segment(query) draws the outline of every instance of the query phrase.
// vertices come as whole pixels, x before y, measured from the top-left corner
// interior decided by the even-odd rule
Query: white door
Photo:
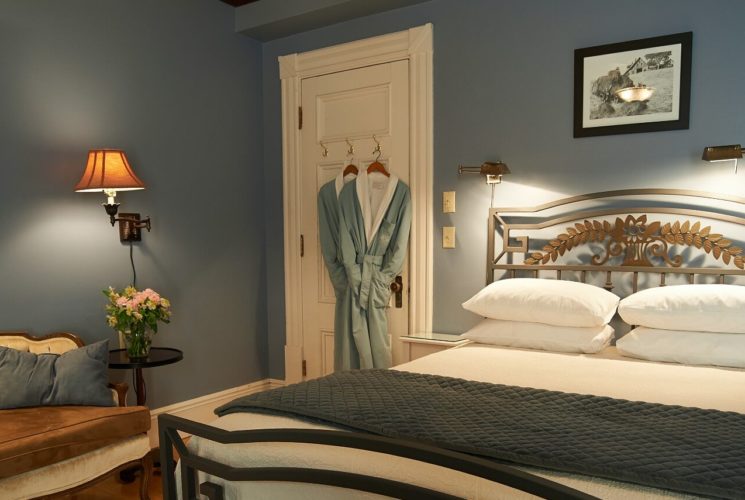
[[[333,179],[352,160],[359,169],[366,168],[376,157],[374,135],[380,144],[380,162],[407,184],[409,177],[409,96],[408,61],[398,61],[309,78],[302,80],[301,96],[302,108],[302,142],[301,231],[304,242],[304,254],[301,265],[302,295],[303,355],[306,378],[313,378],[333,372],[334,312],[335,295],[321,255],[318,227],[317,194],[321,186]],[[401,307],[397,308],[393,297],[388,312],[389,325],[394,365],[403,361],[403,346],[397,337],[408,334],[408,258],[402,274],[403,292]],[[354,154],[349,157],[347,140],[354,147]],[[324,157],[324,146],[328,152]]]

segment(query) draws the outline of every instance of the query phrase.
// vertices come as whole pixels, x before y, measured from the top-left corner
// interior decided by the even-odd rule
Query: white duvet
[[[634,360],[620,356],[613,347],[593,355],[556,353],[469,344],[432,355],[395,367],[400,370],[457,377],[471,380],[603,396],[625,399],[733,411],[745,414],[745,370],[681,365]],[[236,466],[287,466],[320,468],[364,473],[424,486],[469,499],[532,498],[527,494],[452,470],[377,453],[316,445],[272,443],[223,445],[193,437],[188,446],[199,454]],[[284,483],[230,483],[202,474],[199,481],[209,480],[224,485],[226,499],[320,499],[379,498],[375,495],[315,485]],[[604,499],[694,498],[661,490],[596,478],[522,467],[522,469]],[[312,424],[290,418],[248,413],[236,413],[219,418],[210,424],[228,430],[272,428],[335,428]]]

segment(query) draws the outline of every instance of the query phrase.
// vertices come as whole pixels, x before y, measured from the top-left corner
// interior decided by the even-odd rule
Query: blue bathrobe
[[[359,362],[344,366],[345,369],[362,368],[389,368],[392,363],[386,310],[391,294],[390,286],[403,267],[406,257],[411,221],[411,201],[409,187],[392,174],[388,178],[379,173],[368,174],[363,170],[356,179],[343,188],[339,197],[340,213],[340,243],[342,259],[351,292],[350,322],[351,329],[339,331],[336,337],[347,336],[355,346]]]
[[[334,338],[334,366],[336,371],[352,366],[359,366],[359,361],[356,348],[352,343],[351,337],[347,334],[351,329],[351,317],[349,312],[351,308],[351,292],[342,260],[339,239],[340,230],[339,225],[339,206],[338,197],[345,183],[355,179],[354,173],[345,178],[341,172],[335,179],[327,183],[319,190],[318,203],[319,235],[322,255],[335,293]]]

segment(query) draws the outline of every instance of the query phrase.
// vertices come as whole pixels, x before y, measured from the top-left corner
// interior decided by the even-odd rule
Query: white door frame
[[[301,133],[298,127],[301,84],[302,79],[356,68],[402,60],[409,60],[410,124],[410,187],[413,210],[409,254],[410,262],[410,304],[409,333],[431,332],[433,283],[433,103],[433,50],[432,23],[411,29],[307,52],[279,57],[282,100],[284,245],[284,267],[286,332],[285,355],[285,377],[287,382],[302,381],[303,338],[302,323],[301,234],[300,230],[301,210]]]

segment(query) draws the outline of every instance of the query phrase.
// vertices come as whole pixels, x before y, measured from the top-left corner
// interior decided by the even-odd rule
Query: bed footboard
[[[319,444],[358,449],[398,456],[452,469],[508,486],[543,498],[560,499],[591,499],[595,497],[554,482],[493,461],[412,441],[353,432],[303,429],[271,429],[236,431],[228,431],[164,413],[158,417],[164,500],[176,500],[174,447],[180,457],[182,497],[189,500],[198,498],[197,491],[212,500],[223,499],[222,486],[208,482],[197,485],[197,470],[231,481],[276,481],[309,483],[346,488],[399,498],[454,499],[459,497],[421,487],[377,477],[332,470],[284,467],[235,467],[196,455],[187,448],[178,431],[223,444],[267,442],[285,442]]]

